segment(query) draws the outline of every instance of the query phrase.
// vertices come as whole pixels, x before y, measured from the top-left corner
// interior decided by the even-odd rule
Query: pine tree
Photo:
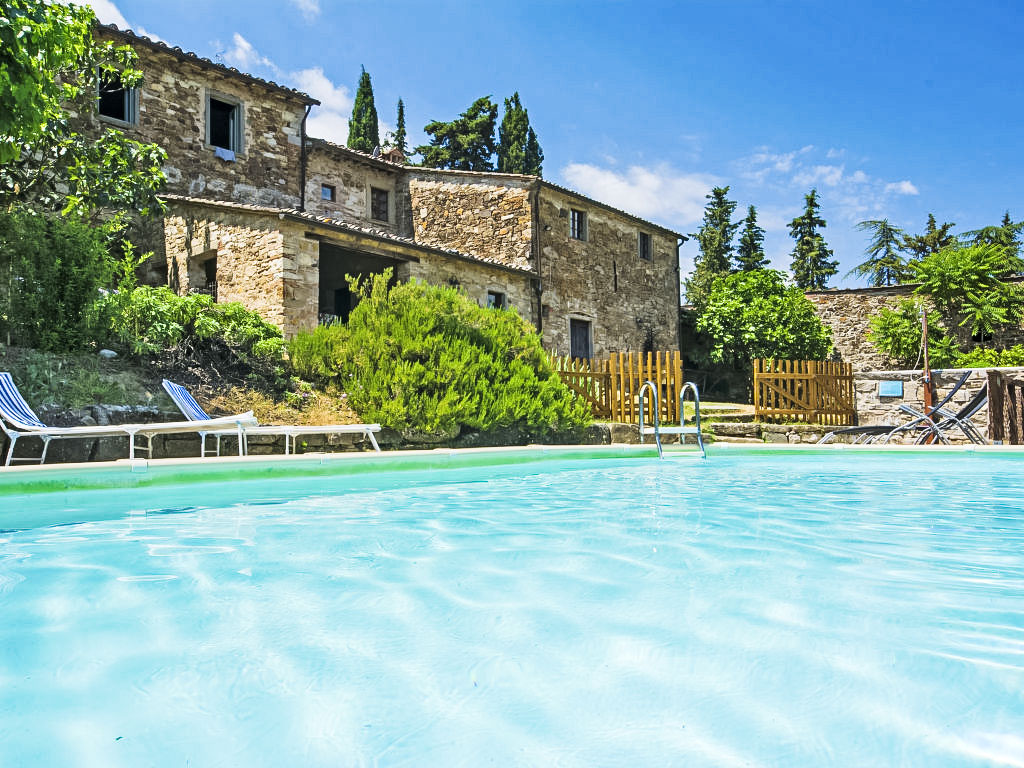
[[[736,263],[741,271],[749,271],[766,268],[769,262],[763,250],[763,244],[765,232],[757,223],[756,209],[754,205],[749,205],[747,217],[742,221],[742,230],[736,252]]]
[[[539,145],[536,134],[530,125],[527,110],[522,107],[518,92],[504,102],[504,115],[498,131],[497,170],[503,173],[511,173],[540,175],[543,153]]]
[[[818,230],[827,226],[826,221],[819,216],[820,207],[816,189],[812,189],[805,197],[805,209],[802,215],[791,221],[789,225],[791,235],[796,242],[792,255],[791,267],[796,285],[804,290],[819,290],[825,288],[829,278],[838,272],[838,261],[831,259],[833,253]]]
[[[943,249],[956,243],[956,237],[950,234],[950,230],[956,225],[952,223],[945,223],[938,227],[934,214],[929,213],[924,234],[915,236],[903,235],[901,249],[910,255],[911,261],[919,261],[930,254],[937,253]]]
[[[352,115],[349,121],[349,132],[347,144],[349,148],[371,153],[380,144],[378,118],[375,106],[370,76],[363,67],[361,74],[355,98]]]
[[[393,136],[393,145],[403,153],[403,155],[408,155],[407,136],[405,121],[404,104],[400,97],[397,104],[397,109],[396,130]]]
[[[996,245],[1005,249],[1010,256],[1016,257],[1019,253],[1020,243],[1018,239],[1021,231],[1024,226],[1024,222],[1013,222],[1007,210],[999,226],[990,226],[977,230],[965,233],[965,237],[970,237],[972,243],[978,245]]]
[[[491,101],[489,95],[478,99],[455,120],[450,122],[434,121],[425,126],[424,131],[431,136],[430,144],[417,147],[415,151],[423,156],[423,164],[429,167],[461,170],[494,171],[492,158],[496,150],[494,134],[498,107]]]
[[[865,252],[870,258],[850,271],[860,276],[868,276],[869,286],[886,286],[899,284],[909,276],[906,262],[900,251],[906,236],[901,229],[890,224],[887,219],[863,221],[857,224],[857,230],[873,232],[873,239]]]
[[[690,236],[696,239],[700,252],[694,262],[694,271],[685,283],[687,298],[700,312],[705,305],[715,278],[729,273],[731,267],[732,243],[733,236],[740,223],[730,221],[737,204],[727,198],[729,187],[714,187],[710,194],[706,195],[707,202],[701,228]]]

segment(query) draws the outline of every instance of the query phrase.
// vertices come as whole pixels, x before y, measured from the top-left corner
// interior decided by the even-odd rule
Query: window
[[[336,193],[335,187],[330,185],[322,184],[321,187],[321,200],[326,201],[335,201],[335,197]]]
[[[234,153],[242,153],[242,107],[240,103],[220,98],[210,95],[207,101],[207,144]]]
[[[652,242],[651,235],[643,232],[638,232],[638,254],[640,259],[648,261],[652,261],[653,259]]]
[[[505,293],[496,291],[487,291],[487,302],[486,306],[489,308],[503,309],[507,308],[506,297]]]
[[[577,209],[571,209],[570,216],[570,234],[571,238],[585,241],[587,238],[587,220],[585,212]]]
[[[371,218],[378,221],[389,221],[389,191],[383,189],[371,187],[370,196]]]
[[[209,294],[216,300],[217,296],[217,259],[215,254],[213,257],[209,258],[202,263],[205,282],[202,292]]]
[[[570,356],[574,358],[584,358],[588,359],[592,357],[591,336],[591,322],[579,319],[571,318],[569,322],[570,326]]]
[[[126,124],[135,124],[137,120],[137,92],[135,88],[125,87],[117,75],[102,75],[98,84],[98,112],[101,117]]]

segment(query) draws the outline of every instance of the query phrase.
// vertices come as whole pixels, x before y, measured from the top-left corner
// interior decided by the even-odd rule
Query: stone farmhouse
[[[209,291],[220,301],[239,301],[292,335],[328,318],[346,319],[354,303],[344,275],[366,275],[393,268],[396,280],[414,279],[456,286],[484,306],[513,307],[537,328],[547,349],[579,357],[601,356],[614,351],[678,348],[679,250],[685,236],[552,183],[533,176],[429,169],[405,164],[400,152],[374,156],[305,135],[308,114],[319,102],[303,93],[112,26],[100,26],[96,35],[134,47],[145,81],[137,88],[106,87],[99,97],[98,116],[84,118],[86,131],[114,125],[136,140],[157,143],[167,151],[167,213],[145,247],[155,250],[159,263],[155,277],[180,292]]]

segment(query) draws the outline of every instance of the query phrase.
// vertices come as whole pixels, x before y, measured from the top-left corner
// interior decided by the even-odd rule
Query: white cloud
[[[794,174],[792,183],[802,187],[808,187],[823,184],[834,188],[843,180],[844,166],[826,165],[817,165]]]
[[[307,126],[308,135],[343,144],[348,140],[348,118],[353,106],[353,97],[346,86],[336,84],[328,78],[319,66],[294,72],[287,76],[288,81],[300,90],[307,93],[321,102],[321,106],[313,108]]]
[[[903,195],[918,195],[919,191],[915,185],[909,180],[902,180],[902,181],[886,184],[885,188],[885,192]]]
[[[622,172],[587,164],[575,163],[565,167],[561,173],[567,184],[585,194],[613,206],[621,208],[642,217],[663,222],[674,228],[688,227],[701,220],[708,190],[719,182],[712,175],[680,173],[666,166],[649,167],[633,166]]]
[[[318,16],[321,10],[319,0],[290,0],[291,4],[299,10],[307,21],[310,21]]]
[[[241,70],[249,72],[259,68],[266,68],[278,74],[278,69],[272,61],[258,53],[254,46],[236,31],[233,35],[233,47],[223,54],[225,62]]]
[[[91,7],[97,18],[102,24],[114,24],[121,29],[128,29],[130,26],[125,18],[116,6],[111,0],[90,0],[87,4]]]

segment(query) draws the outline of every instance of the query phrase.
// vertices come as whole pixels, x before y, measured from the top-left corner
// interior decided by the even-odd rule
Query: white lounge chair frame
[[[285,439],[285,454],[294,453],[297,446],[295,439],[302,435],[319,434],[363,434],[376,452],[381,450],[376,440],[374,433],[381,430],[380,424],[312,425],[259,425],[246,427],[239,437],[239,445],[240,455],[248,455],[248,437],[252,435],[283,435]],[[212,436],[215,440],[214,455],[220,456],[220,438],[228,436],[235,436],[235,432],[231,430],[217,429],[212,420],[186,388],[164,378],[163,383],[164,389],[186,417],[198,422],[205,421],[213,428],[200,432],[202,457],[207,455],[206,436]]]
[[[213,426],[238,435],[240,445],[244,444],[244,431],[247,427],[258,423],[251,412],[214,419],[101,426],[56,427],[45,425],[22,397],[9,373],[0,371],[0,428],[8,437],[10,442],[5,458],[4,467],[16,462],[33,462],[44,463],[50,442],[56,439],[112,437],[123,436],[128,437],[128,459],[135,459],[137,451],[145,453],[148,458],[152,458],[152,438],[159,434],[187,433],[208,430]],[[15,447],[19,439],[24,437],[36,437],[42,440],[43,446],[40,457],[14,457]],[[137,437],[145,437],[145,444],[137,444]]]

